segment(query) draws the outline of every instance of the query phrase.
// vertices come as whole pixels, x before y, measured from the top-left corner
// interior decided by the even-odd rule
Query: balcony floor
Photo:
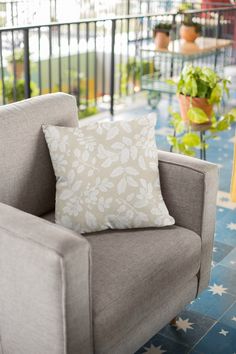
[[[199,298],[187,306],[184,311],[177,316],[178,320],[178,326],[168,325],[165,327],[138,350],[135,354],[140,354],[144,353],[155,354],[161,353],[176,354],[194,353],[199,354],[232,354],[236,353],[236,203],[231,203],[229,193],[232,167],[234,139],[236,125],[231,130],[222,133],[219,139],[210,142],[210,146],[207,152],[207,160],[218,164],[220,171],[220,181],[217,205],[217,219],[212,266],[212,274],[209,287],[201,294]],[[156,135],[158,148],[164,150],[170,150],[165,136],[172,130],[168,125],[168,100],[164,99],[160,102],[158,111],[148,107],[145,94],[139,94],[128,103],[128,109],[124,107],[120,107],[113,119],[126,119],[130,117],[136,117],[148,114],[154,114],[157,116]],[[81,122],[81,124],[102,119],[110,119],[109,114],[101,114],[99,115]],[[236,107],[235,98],[230,103]]]

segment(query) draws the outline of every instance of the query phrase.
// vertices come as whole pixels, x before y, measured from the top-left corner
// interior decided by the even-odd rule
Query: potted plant
[[[24,79],[16,80],[15,87],[15,95],[14,92],[14,79],[13,77],[9,77],[4,80],[4,84],[5,94],[6,103],[11,103],[15,101],[19,101],[24,99],[25,97],[25,83]],[[38,95],[39,89],[38,91],[37,85],[33,82],[31,80],[30,84],[31,96],[35,96]],[[2,83],[0,83],[0,92],[2,92]]]
[[[24,70],[24,50],[22,49],[16,49],[14,52],[14,57],[12,53],[7,59],[8,63],[8,70],[10,73],[10,74],[14,75],[14,61],[15,63],[15,67],[16,79],[18,80],[22,78]]]
[[[201,67],[190,65],[186,65],[182,71],[178,83],[168,79],[169,83],[177,86],[177,94],[180,106],[181,117],[185,122],[194,126],[199,124],[207,126],[211,125],[211,120],[214,115],[214,105],[219,105],[222,99],[224,93],[228,94],[229,92],[228,85],[230,81],[221,77],[211,69],[207,67]]]
[[[194,42],[199,35],[201,31],[201,26],[200,24],[193,21],[192,17],[192,13],[188,13],[188,11],[192,9],[192,5],[188,3],[183,3],[185,4],[180,5],[178,12],[179,14],[183,14],[183,20],[181,24],[180,31],[180,38],[186,41],[187,42]]]
[[[156,49],[167,49],[170,42],[170,33],[172,28],[172,24],[168,23],[161,22],[156,24],[155,24],[153,28],[153,35]]]
[[[209,142],[210,140],[218,138],[219,134],[223,131],[230,129],[232,124],[236,122],[236,107],[224,115],[217,120],[215,115],[212,120],[212,125],[205,131],[205,135],[202,141],[198,133],[193,130],[191,126],[186,126],[183,121],[181,115],[177,112],[173,112],[170,108],[170,113],[172,117],[170,124],[174,129],[174,135],[168,135],[167,138],[168,142],[171,146],[173,151],[179,153],[184,154],[190,156],[195,156],[198,149],[202,149],[204,147],[206,150],[209,146]]]

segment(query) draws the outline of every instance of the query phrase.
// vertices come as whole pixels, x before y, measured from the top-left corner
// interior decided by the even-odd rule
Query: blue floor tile
[[[228,211],[228,209],[220,207],[217,207],[216,215],[216,219],[218,223],[227,213]]]
[[[232,252],[233,246],[228,245],[217,241],[215,241],[213,251],[213,259],[214,263],[218,263],[219,262],[230,253],[231,250]]]
[[[221,231],[217,231],[217,233],[215,239],[217,241],[222,242],[226,244],[230,245],[234,247],[236,247],[236,239],[234,235],[228,233],[223,231],[222,229]]]
[[[233,269],[236,271],[236,248],[235,248],[219,263],[222,265],[226,267],[232,268]]]
[[[222,318],[220,320],[221,323],[225,324],[230,327],[234,328],[236,331],[236,301],[230,308],[228,311],[226,311]]]
[[[194,349],[198,354],[198,352],[206,354],[234,354],[236,351],[236,329],[235,329],[224,324],[225,323],[218,322],[195,347]]]
[[[236,270],[219,265],[216,265],[216,267],[214,267],[212,271],[210,285],[212,286],[215,284],[220,285],[222,288],[227,289],[223,292],[226,293],[236,295]]]
[[[188,310],[197,312],[197,313],[210,317],[215,320],[219,319],[228,308],[235,302],[236,298],[236,296],[226,293],[221,294],[223,295],[217,294],[213,294],[213,293],[209,287],[207,290],[203,291],[197,299],[189,305],[187,307]]]
[[[189,352],[190,348],[187,347],[182,345],[162,336],[163,335],[157,334],[140,349],[134,354],[141,354],[145,353],[150,354],[186,354]]]
[[[163,328],[160,332],[160,334],[174,341],[187,346],[192,347],[206,332],[211,327],[212,327],[215,322],[215,320],[192,311],[185,310],[180,313],[177,317],[176,325],[168,325]]]

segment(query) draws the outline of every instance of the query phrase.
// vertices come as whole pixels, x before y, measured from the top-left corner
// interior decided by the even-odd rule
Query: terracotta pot
[[[188,124],[190,124],[193,126],[202,126],[202,127],[206,126],[206,127],[211,125],[211,117],[213,113],[213,105],[209,103],[207,99],[205,98],[192,98],[192,100],[190,96],[185,96],[180,94],[178,97],[179,102],[180,106],[180,111],[182,119]],[[193,108],[194,107],[202,109],[205,113],[209,119],[209,122],[199,124],[190,122],[188,115],[188,112],[191,107],[191,103]]]
[[[187,26],[183,24],[182,24],[180,28],[180,38],[186,41],[187,42],[194,42],[199,35],[200,34],[196,31],[196,27],[194,26]]]
[[[154,39],[155,43],[156,50],[157,49],[167,49],[170,42],[170,38],[169,33],[163,32],[158,32],[160,31],[156,32]]]
[[[16,70],[16,79],[18,80],[22,78],[23,77],[24,67],[24,63],[20,62],[16,62],[15,64]],[[8,70],[13,76],[14,74],[14,68],[13,63],[9,63],[8,66]]]

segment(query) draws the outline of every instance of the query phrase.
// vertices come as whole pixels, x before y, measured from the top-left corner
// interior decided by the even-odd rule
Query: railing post
[[[127,0],[127,15],[130,15],[130,0]]]
[[[25,94],[25,98],[29,98],[31,97],[30,80],[30,60],[29,41],[29,31],[28,29],[24,29],[24,69],[24,82]]]
[[[174,32],[173,36],[173,40],[172,44],[174,47],[174,40],[178,39],[177,38],[177,27],[176,18],[176,14],[173,14],[172,23],[173,32],[172,33]],[[173,77],[174,73],[174,58],[172,54],[171,59],[170,76]]]
[[[116,25],[116,21],[114,18],[112,21],[111,41],[111,70],[110,89],[110,112],[113,117],[114,114],[114,102],[115,84],[115,43]]]
[[[1,76],[2,92],[2,100],[3,104],[6,104],[5,87],[4,72],[3,62],[2,47],[2,32],[0,32],[0,60]]]
[[[216,35],[216,39],[219,39],[221,35],[221,12],[219,11],[217,11],[218,15],[217,20]]]
[[[221,13],[219,10],[218,13],[217,23],[216,34],[216,39],[219,39],[220,38],[221,30]],[[214,70],[216,70],[217,66],[217,65],[219,50],[217,49],[215,53],[214,60]]]

